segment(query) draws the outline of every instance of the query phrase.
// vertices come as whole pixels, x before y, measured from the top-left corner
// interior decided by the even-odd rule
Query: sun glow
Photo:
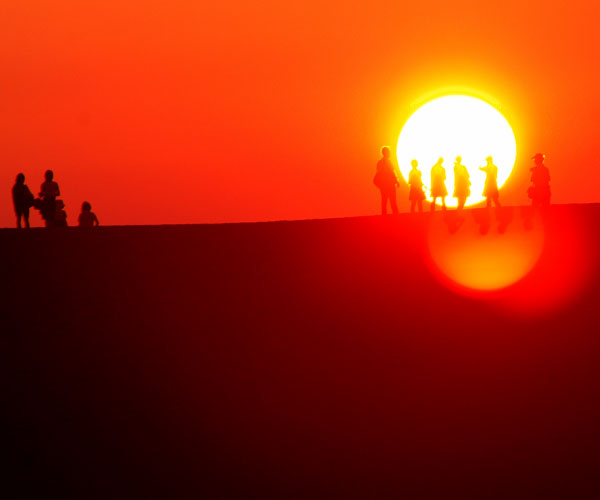
[[[470,175],[471,184],[471,194],[465,205],[471,205],[484,201],[483,194],[485,174],[479,170],[479,166],[484,166],[486,157],[492,156],[494,164],[498,167],[498,188],[502,186],[511,174],[516,158],[516,140],[510,125],[501,113],[485,101],[474,97],[463,95],[447,95],[428,102],[415,111],[406,122],[400,134],[397,146],[398,165],[403,176],[407,180],[411,166],[411,160],[417,159],[424,183],[430,189],[430,168],[443,156],[447,176],[446,185],[448,192],[445,205],[456,206],[458,201],[453,197],[454,181],[454,173],[453,169],[456,157],[460,156]],[[431,200],[430,192],[426,189],[427,198]]]

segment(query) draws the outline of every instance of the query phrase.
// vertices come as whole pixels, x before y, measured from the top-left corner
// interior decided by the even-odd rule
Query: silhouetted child
[[[25,222],[25,227],[30,228],[29,215],[30,208],[33,204],[34,197],[25,182],[25,177],[23,173],[19,173],[16,178],[16,182],[12,189],[12,196],[14,208],[17,219],[17,227],[21,229],[21,218]]]
[[[440,157],[435,165],[431,168],[431,194],[432,198],[431,211],[434,211],[437,198],[440,197],[442,201],[442,209],[446,210],[445,198],[448,194],[445,183],[446,179],[446,174],[445,169],[442,165],[444,159]]]
[[[454,188],[453,197],[457,198],[458,202],[458,210],[462,210],[464,207],[467,199],[470,195],[470,184],[471,186],[470,176],[466,167],[461,164],[462,160],[461,156],[457,156],[454,167]]]
[[[78,221],[79,227],[91,227],[98,226],[99,222],[97,216],[91,210],[91,204],[86,201],[82,203],[81,213],[79,216]]]
[[[41,184],[41,189],[39,194],[41,198],[41,215],[45,222],[46,227],[50,227],[54,225],[56,213],[56,198],[61,195],[58,184],[53,181],[53,171],[48,169],[45,173],[45,182]]]
[[[415,210],[415,206],[418,206],[419,213],[423,211],[423,207],[422,202],[425,198],[425,194],[423,190],[422,173],[418,169],[418,163],[416,159],[414,159],[410,162],[412,167],[409,173],[408,182],[410,190],[409,191],[409,199],[411,203],[411,211],[413,214]]]
[[[67,215],[64,209],[65,205],[62,200],[56,200],[56,207],[54,221],[54,227],[68,227],[67,220]]]
[[[398,180],[394,171],[394,168],[390,158],[391,152],[390,147],[383,147],[381,150],[382,158],[377,162],[376,173],[373,180],[374,184],[379,188],[381,195],[381,207],[382,215],[386,215],[387,211],[387,201],[389,201],[393,215],[398,213],[396,198],[396,188],[399,184]]]
[[[490,208],[493,202],[497,207],[501,207],[499,200],[499,194],[497,182],[498,167],[493,164],[493,160],[491,156],[487,156],[486,161],[487,163],[485,167],[479,167],[479,170],[483,171],[486,175],[483,193],[483,196],[486,197],[486,203],[488,208]]]
[[[551,194],[550,187],[550,176],[548,168],[544,164],[545,155],[538,153],[532,157],[535,163],[534,167],[530,169],[532,186],[528,190],[528,194],[532,201],[532,207],[539,206],[544,208],[549,206]]]

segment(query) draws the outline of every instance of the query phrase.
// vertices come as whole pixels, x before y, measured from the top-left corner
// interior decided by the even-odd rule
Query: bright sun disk
[[[492,156],[494,164],[498,167],[498,188],[502,186],[511,174],[516,158],[516,141],[511,126],[501,113],[491,105],[481,99],[464,95],[448,95],[429,101],[414,112],[407,121],[401,131],[397,146],[398,165],[403,176],[407,180],[411,166],[411,160],[417,159],[424,183],[430,189],[430,170],[439,157],[443,157],[447,176],[446,185],[448,192],[445,205],[456,206],[458,201],[453,197],[454,181],[453,169],[456,157],[460,156],[470,175],[471,184],[471,195],[467,200],[466,205],[473,205],[484,200],[482,195],[484,186],[485,174],[479,170],[479,166],[484,166],[486,157]],[[431,201],[430,192],[426,189],[427,198]]]

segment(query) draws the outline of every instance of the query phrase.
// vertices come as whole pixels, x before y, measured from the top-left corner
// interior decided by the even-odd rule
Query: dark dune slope
[[[600,458],[600,341],[600,286],[595,273],[582,293],[563,306],[532,317],[510,313],[488,300],[457,294],[438,283],[425,263],[427,217],[398,217],[226,225],[149,227],[105,227],[92,231],[1,230],[3,428],[9,462],[7,487],[18,488],[17,496],[100,498],[174,498],[355,497],[359,498],[546,497],[559,493],[574,498],[598,489],[597,468]],[[590,241],[600,241],[600,206],[554,207],[551,216],[566,212],[588,229]],[[554,225],[547,244],[561,237],[561,225]]]

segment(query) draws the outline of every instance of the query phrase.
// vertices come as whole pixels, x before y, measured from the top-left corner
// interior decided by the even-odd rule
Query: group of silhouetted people
[[[400,185],[391,160],[391,149],[386,146],[381,149],[382,157],[378,162],[373,182],[379,189],[381,193],[381,213],[386,216],[388,201],[393,214],[398,214],[396,199],[396,187]],[[551,194],[550,187],[550,176],[548,168],[544,164],[545,155],[537,154],[532,157],[536,165],[531,169],[531,185],[528,190],[528,195],[532,200],[533,207],[549,207]],[[462,158],[457,156],[454,166],[454,188],[453,195],[457,200],[457,210],[462,210],[471,194],[471,182],[468,170],[462,163]],[[423,202],[426,198],[421,172],[418,168],[418,160],[412,159],[408,179],[410,208],[412,212],[423,212]],[[445,198],[449,195],[446,186],[446,171],[443,165],[444,158],[440,158],[431,169],[431,185],[430,192],[432,200],[429,210],[434,211],[438,197],[441,202],[442,210],[446,210]],[[486,175],[483,192],[488,209],[493,205],[500,207],[499,193],[497,181],[498,167],[494,165],[492,156],[487,156],[486,165],[478,168]]]
[[[14,208],[17,220],[17,227],[21,229],[23,223],[27,229],[30,227],[29,217],[31,208],[39,210],[46,227],[64,227],[68,226],[67,217],[63,200],[59,199],[60,191],[58,184],[54,179],[54,174],[52,170],[45,171],[45,179],[41,186],[38,198],[35,198],[29,188],[25,183],[25,177],[22,172],[17,175],[15,184],[12,189],[12,196]],[[98,226],[99,222],[97,217],[91,210],[91,204],[87,201],[82,204],[81,214],[78,219],[78,225],[81,227],[91,227]]]

